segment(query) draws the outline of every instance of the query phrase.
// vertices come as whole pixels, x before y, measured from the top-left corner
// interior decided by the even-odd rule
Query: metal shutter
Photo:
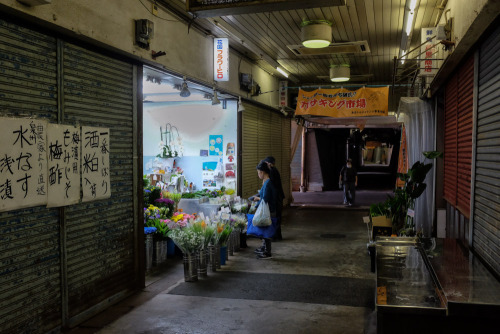
[[[477,253],[500,275],[500,236],[499,232],[500,202],[500,79],[500,59],[498,55],[500,51],[500,28],[497,28],[481,46],[479,50],[479,68],[478,103],[475,174],[473,228],[473,246]]]
[[[255,168],[262,157],[259,156],[258,142],[259,130],[259,111],[251,105],[244,103],[245,111],[242,112],[242,154],[241,158],[242,168],[242,175],[238,176],[242,178],[242,185],[241,194],[244,199],[256,194],[256,190],[261,187]]]
[[[291,119],[282,117],[282,163],[280,169],[279,168],[282,178],[283,188],[285,195],[285,199],[284,204],[289,204],[291,201]]]
[[[472,144],[473,110],[473,97],[474,75],[474,58],[472,55],[462,66],[458,73],[458,98],[457,113],[458,117],[457,140],[457,208],[466,218],[470,218],[471,178]]]
[[[457,171],[457,79],[455,75],[447,84],[445,90],[445,114],[444,157],[444,197],[448,202],[454,206],[456,205]]]
[[[472,147],[473,93],[474,67],[474,58],[472,56],[464,63],[458,71],[448,82],[445,89],[445,134],[444,157],[444,197],[451,205],[455,207],[462,213],[464,217],[469,218],[470,214],[470,199]]]
[[[0,332],[45,333],[61,325],[61,296],[59,230],[59,210],[40,206],[30,208],[0,213]],[[0,117],[28,117],[41,118],[51,122],[57,122],[57,44],[56,39],[0,19]]]
[[[133,132],[134,116],[134,68],[131,64],[67,43],[64,46],[64,123],[110,128],[110,150],[111,198],[67,207],[66,214],[68,313],[71,325],[86,317],[82,312],[118,294],[132,289],[137,281],[135,263],[134,232],[134,178],[138,178],[133,169],[134,138],[137,134]]]
[[[263,182],[257,177],[256,167],[260,160],[270,155],[275,157],[276,161],[276,166],[280,172],[285,195],[289,196],[288,185],[290,181],[290,164],[289,160],[290,150],[290,121],[279,114],[245,102],[244,106],[245,110],[242,114],[242,175],[239,176],[242,178],[242,197],[245,198],[256,194],[257,190],[261,188]],[[288,123],[288,130],[285,128]]]

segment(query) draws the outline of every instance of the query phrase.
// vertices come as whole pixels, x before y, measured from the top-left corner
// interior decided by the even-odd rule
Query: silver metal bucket
[[[153,236],[152,234],[149,234],[145,235],[145,246],[146,268],[146,272],[150,272],[152,270],[153,260]]]
[[[184,253],[183,254],[184,276],[185,282],[194,282],[198,281],[197,270],[197,257],[196,253],[192,253],[188,254]]]
[[[217,268],[217,262],[216,260],[217,254],[215,246],[211,245],[209,246],[208,247],[209,261],[210,265],[209,267],[211,272],[216,272]]]
[[[201,249],[203,250],[198,251],[198,267],[197,269],[198,277],[201,278],[207,277],[207,255],[206,257],[207,250],[205,249]]]

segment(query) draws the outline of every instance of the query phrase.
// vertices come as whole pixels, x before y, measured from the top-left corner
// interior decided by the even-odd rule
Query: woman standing
[[[263,182],[262,188],[259,191],[259,195],[254,197],[254,201],[258,201],[256,207],[262,204],[262,200],[263,201],[268,204],[271,216],[271,218],[276,218],[276,209],[277,191],[270,179],[270,169],[267,163],[262,160],[257,166],[257,172],[259,177]],[[255,250],[258,259],[272,259],[271,246],[271,242],[272,234],[271,236],[262,238],[263,242],[262,246]],[[266,227],[262,227],[263,229],[275,227],[271,225],[272,226]],[[273,225],[275,224],[276,219],[273,219]]]

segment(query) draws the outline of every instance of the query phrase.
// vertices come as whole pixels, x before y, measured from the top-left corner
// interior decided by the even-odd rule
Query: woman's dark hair
[[[266,162],[264,161],[260,161],[256,168],[256,169],[264,172],[268,174],[270,174],[270,169]]]

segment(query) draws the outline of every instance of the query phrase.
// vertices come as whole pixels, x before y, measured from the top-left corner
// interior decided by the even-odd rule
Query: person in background
[[[263,182],[262,188],[260,190],[258,196],[254,196],[253,200],[258,202],[256,206],[257,207],[261,204],[263,200],[269,205],[269,210],[272,218],[276,218],[276,205],[277,193],[276,189],[274,185],[270,179],[270,174],[271,172],[267,163],[261,160],[257,166],[257,172],[259,177]],[[271,259],[272,255],[271,251],[272,249],[271,238],[262,238],[263,242],[262,246],[255,250],[258,259]]]
[[[357,173],[356,169],[352,165],[352,159],[348,158],[345,166],[341,170],[339,178],[339,185],[343,185],[344,197],[344,205],[348,206],[352,206],[355,201],[355,193],[358,180]]]
[[[276,209],[277,227],[276,232],[273,239],[276,240],[282,240],[282,236],[281,227],[282,217],[283,201],[285,196],[282,185],[280,173],[275,166],[275,158],[272,156],[267,156],[264,160],[268,165],[270,169],[270,178],[277,191]]]

